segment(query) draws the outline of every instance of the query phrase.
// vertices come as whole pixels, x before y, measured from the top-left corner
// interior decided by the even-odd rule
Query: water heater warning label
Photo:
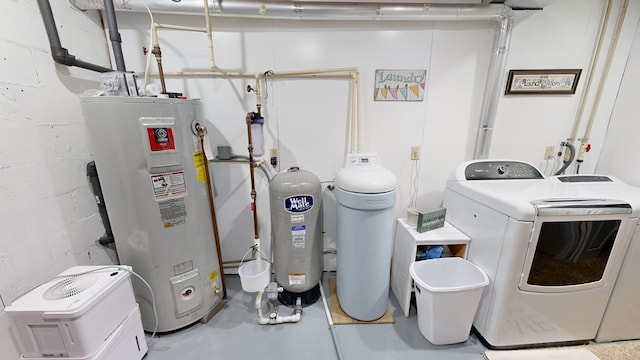
[[[154,193],[154,198],[158,201],[169,199],[173,199],[186,196],[187,191],[183,171],[178,171],[167,173],[150,175]]]
[[[164,228],[168,228],[185,223],[186,215],[186,207],[185,202],[183,197],[178,199],[171,199],[163,201],[158,202],[159,207],[162,221],[164,226]]]

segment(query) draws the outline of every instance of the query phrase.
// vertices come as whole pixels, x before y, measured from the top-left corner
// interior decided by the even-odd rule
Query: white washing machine
[[[471,238],[467,259],[480,267],[490,278],[489,288],[484,293],[473,323],[475,330],[489,348],[518,348],[556,343],[584,343],[595,338],[625,254],[636,226],[640,212],[640,198],[636,189],[610,177],[600,176],[569,176],[546,178],[532,165],[516,161],[481,160],[464,163],[458,167],[447,183],[444,199],[448,221]]]

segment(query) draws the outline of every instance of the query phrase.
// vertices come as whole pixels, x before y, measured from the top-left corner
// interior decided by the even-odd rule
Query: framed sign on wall
[[[582,69],[543,69],[539,70],[509,70],[505,95],[530,95],[528,94],[543,95],[575,94],[576,89]]]
[[[423,101],[426,83],[426,70],[393,70],[377,69],[375,75],[374,101]]]

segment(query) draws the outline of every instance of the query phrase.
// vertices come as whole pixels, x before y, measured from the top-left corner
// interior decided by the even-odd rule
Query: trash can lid
[[[360,193],[382,193],[391,191],[396,188],[397,184],[395,175],[380,165],[377,154],[367,153],[360,153],[347,155],[346,167],[338,169],[335,179],[335,185],[344,190]]]

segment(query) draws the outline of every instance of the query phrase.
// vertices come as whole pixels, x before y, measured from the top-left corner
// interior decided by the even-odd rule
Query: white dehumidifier
[[[21,352],[21,359],[46,359],[57,358],[71,360],[119,360],[126,359],[139,360],[147,353],[147,345],[142,326],[140,313],[133,293],[128,266],[77,266],[68,269],[50,281],[41,285],[17,299],[4,310],[9,316],[12,330]]]

